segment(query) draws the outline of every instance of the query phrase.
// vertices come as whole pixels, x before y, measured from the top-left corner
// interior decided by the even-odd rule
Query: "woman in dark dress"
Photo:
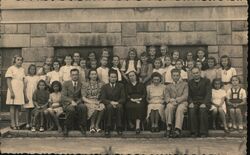
[[[126,86],[126,91],[127,99],[126,106],[127,114],[127,118],[129,122],[130,127],[133,128],[134,124],[134,120],[135,121],[136,127],[136,133],[139,134],[140,132],[140,123],[143,119],[144,121],[146,110],[146,89],[144,85],[140,82],[139,81],[135,71],[130,71],[128,74],[129,83]]]

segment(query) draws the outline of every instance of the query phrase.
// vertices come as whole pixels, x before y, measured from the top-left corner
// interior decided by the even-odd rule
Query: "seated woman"
[[[134,125],[132,121],[135,121],[136,125],[136,134],[139,134],[140,132],[140,122],[145,119],[146,101],[146,89],[144,85],[140,82],[135,71],[130,71],[128,74],[129,83],[126,86],[127,103],[126,104],[127,116],[129,123],[129,124],[132,129]]]
[[[163,115],[164,117],[164,108],[165,94],[165,90],[166,88],[164,84],[161,84],[161,77],[162,77],[158,72],[154,72],[151,76],[152,82],[152,84],[148,85],[147,88],[147,100],[148,104],[147,117],[148,119],[150,116],[151,126],[151,132],[159,132],[160,130],[158,126],[158,124],[160,117],[163,121],[164,120]]]
[[[88,119],[91,119],[90,132],[93,133],[97,132],[101,132],[101,130],[99,126],[101,120],[102,120],[104,109],[105,107],[103,103],[100,103],[99,97],[100,95],[101,88],[103,85],[103,83],[98,80],[98,78],[97,71],[93,69],[90,69],[88,75],[88,79],[89,81],[83,84],[81,91],[82,95],[82,99],[85,103],[88,109]]]

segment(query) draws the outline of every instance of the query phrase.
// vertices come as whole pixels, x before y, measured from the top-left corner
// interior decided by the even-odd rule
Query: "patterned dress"
[[[85,82],[87,83],[83,83],[82,89],[81,92],[83,97],[87,97],[86,98],[95,102],[98,102],[99,100],[101,89],[101,88],[103,85],[103,83],[101,82],[92,83],[90,82]],[[99,105],[95,104],[86,102],[85,103],[88,109],[88,119],[90,119],[93,113],[97,110],[97,111],[101,111],[104,110],[105,107],[103,103],[97,104]]]

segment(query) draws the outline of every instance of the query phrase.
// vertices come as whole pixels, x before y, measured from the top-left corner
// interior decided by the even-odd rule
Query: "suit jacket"
[[[209,80],[205,78],[201,78],[199,82],[198,83],[193,79],[188,82],[189,88],[189,94],[188,99],[189,103],[203,103],[207,105],[207,107],[210,107],[211,103],[212,93],[212,88]]]
[[[68,80],[70,81],[66,81],[63,83],[62,90],[62,101],[63,107],[64,107],[70,104],[72,101],[73,100],[78,103],[80,103],[82,99],[81,91],[82,83],[79,81],[78,81],[76,89],[74,91],[74,88],[72,80]]]
[[[117,83],[115,84],[115,88],[111,88],[110,83],[103,85],[102,89],[101,90],[101,94],[100,98],[101,102],[105,104],[105,105],[110,104],[111,101],[115,101],[119,103],[119,104],[123,104],[124,103],[126,98],[125,97],[125,93],[123,84],[119,83]]]
[[[177,82],[177,84],[172,83],[166,86],[166,103],[168,103],[170,99],[171,98],[172,98],[176,99],[177,103],[181,103],[182,102],[187,101],[188,97],[188,86],[187,82],[181,80]]]

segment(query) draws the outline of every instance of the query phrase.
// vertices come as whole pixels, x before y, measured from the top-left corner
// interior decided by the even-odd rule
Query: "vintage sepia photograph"
[[[189,155],[247,155],[247,150],[248,60],[248,0],[242,0],[0,0],[0,154],[19,154],[140,154]]]

